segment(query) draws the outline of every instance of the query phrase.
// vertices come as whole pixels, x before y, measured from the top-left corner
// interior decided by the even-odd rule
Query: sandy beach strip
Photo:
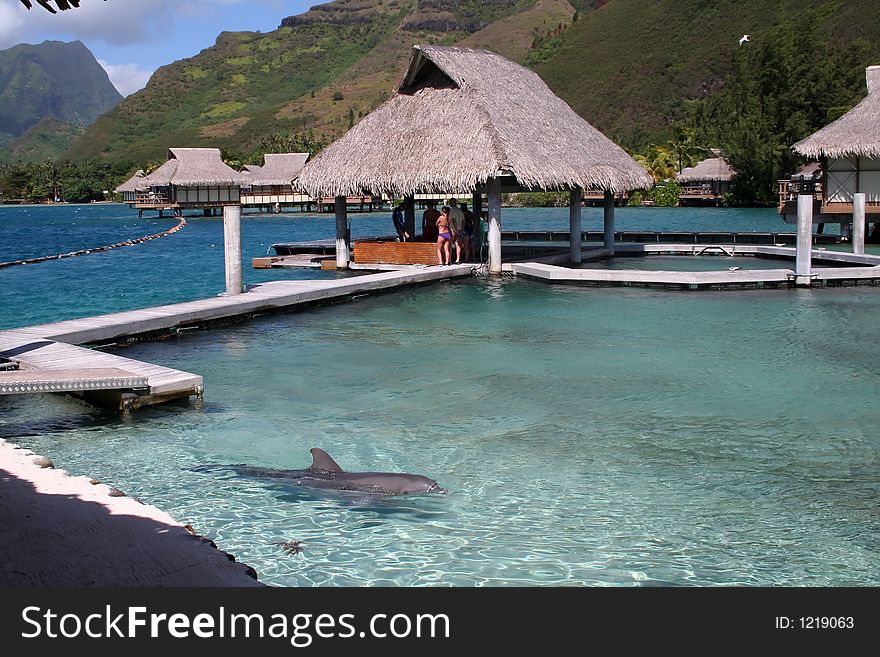
[[[47,459],[0,438],[0,587],[236,587],[261,586],[251,568],[215,547],[210,540],[196,535],[170,515],[152,506],[143,504],[85,476],[74,476],[50,466]]]

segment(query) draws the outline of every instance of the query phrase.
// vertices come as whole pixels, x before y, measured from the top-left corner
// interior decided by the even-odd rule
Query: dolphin
[[[201,466],[193,469],[197,471],[206,471],[218,469],[228,469],[242,476],[254,477],[315,488],[345,491],[356,491],[380,495],[399,495],[423,493],[449,493],[447,489],[441,488],[436,481],[425,476],[403,473],[357,472],[345,472],[325,450],[316,447],[310,449],[313,459],[311,466],[303,470],[283,470],[242,465],[216,466]]]

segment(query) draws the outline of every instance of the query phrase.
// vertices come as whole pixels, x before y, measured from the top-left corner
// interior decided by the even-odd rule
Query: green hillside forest
[[[720,148],[740,173],[728,202],[735,204],[766,204],[775,201],[775,181],[799,165],[789,146],[853,107],[865,94],[864,67],[880,62],[880,4],[870,0],[780,0],[770,3],[745,0],[337,0],[280,20],[273,32],[229,32],[219,35],[215,45],[193,57],[159,68],[146,87],[102,116],[66,150],[63,159],[81,167],[92,161],[125,172],[157,166],[171,146],[219,146],[230,163],[256,163],[264,152],[305,148],[314,152],[340,135],[389,97],[406,68],[413,43],[431,43],[488,48],[534,69],[575,111],[641,160],[660,180]],[[750,34],[750,40],[739,45],[741,35]]]

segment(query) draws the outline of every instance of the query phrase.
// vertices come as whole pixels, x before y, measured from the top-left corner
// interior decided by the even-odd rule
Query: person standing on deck
[[[461,262],[463,248],[460,242],[461,238],[461,232],[464,226],[464,214],[460,208],[456,198],[450,198],[448,203],[449,207],[449,222],[452,233],[452,242],[456,247],[456,264]]]
[[[449,218],[450,206],[444,206],[436,221],[437,233],[437,252],[438,260],[440,265],[447,265],[451,264],[451,250],[450,245],[452,237]]]
[[[404,214],[404,203],[402,200],[394,209],[392,213],[392,220],[398,236],[398,241],[406,241],[410,236],[406,229]]]
[[[424,240],[428,242],[436,242],[438,237],[438,231],[436,223],[441,213],[436,208],[436,201],[432,200],[428,200],[425,204],[429,207],[424,211],[422,221],[422,235]]]

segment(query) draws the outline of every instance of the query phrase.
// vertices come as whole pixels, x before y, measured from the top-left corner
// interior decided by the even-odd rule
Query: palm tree
[[[683,168],[693,166],[707,156],[708,150],[698,145],[697,143],[694,129],[689,127],[679,127],[676,131],[675,137],[667,142],[666,149],[672,154],[676,156],[678,173],[682,172]]]
[[[59,10],[63,11],[73,8],[79,8],[80,0],[55,0],[55,4]],[[36,0],[36,2],[48,11],[54,14],[58,12],[56,10],[52,5],[49,0]],[[32,0],[19,0],[29,11],[32,7]]]
[[[650,144],[644,154],[638,154],[634,156],[634,159],[645,167],[652,174],[656,181],[661,181],[675,177],[676,170],[675,163],[675,153],[663,145]]]

